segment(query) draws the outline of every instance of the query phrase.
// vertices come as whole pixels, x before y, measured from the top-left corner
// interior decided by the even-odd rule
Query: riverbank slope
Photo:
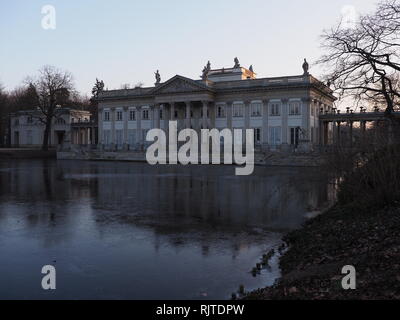
[[[358,207],[337,205],[325,213],[311,220],[301,229],[290,233],[284,239],[290,248],[281,259],[282,278],[275,286],[258,290],[247,295],[244,299],[266,299],[270,300],[295,299],[400,299],[400,204],[378,210],[370,210]],[[345,291],[342,287],[342,280],[345,275],[341,274],[342,268],[347,265],[355,266],[357,273],[357,289]]]

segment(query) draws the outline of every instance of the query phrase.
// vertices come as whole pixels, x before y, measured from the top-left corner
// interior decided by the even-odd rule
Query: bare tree
[[[39,71],[39,75],[37,79],[29,82],[30,87],[35,90],[36,96],[36,103],[43,116],[38,119],[45,125],[42,149],[46,151],[48,148],[53,119],[57,117],[57,106],[61,106],[67,102],[71,93],[73,90],[73,85],[72,76],[69,72],[60,70],[52,66],[44,66]]]
[[[8,121],[8,94],[5,92],[3,87],[1,83],[0,84],[0,146],[3,146],[5,142],[4,137],[5,137],[7,133]]]
[[[333,86],[333,90],[342,98],[350,96],[358,101],[373,103],[381,103],[385,105],[386,112],[389,116],[400,104],[400,4],[398,0],[382,0],[374,13],[362,16],[356,22],[354,28],[345,28],[342,23],[324,33],[322,37],[323,42],[322,46],[327,53],[317,62],[327,68],[326,81]]]

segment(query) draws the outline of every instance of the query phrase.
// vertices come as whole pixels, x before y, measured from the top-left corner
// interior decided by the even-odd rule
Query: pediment
[[[153,89],[153,93],[158,94],[175,93],[198,92],[202,92],[210,90],[206,85],[197,82],[191,79],[180,76],[175,76],[166,82],[158,86]]]

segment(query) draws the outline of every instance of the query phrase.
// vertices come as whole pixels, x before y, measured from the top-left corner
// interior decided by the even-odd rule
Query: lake
[[[1,160],[0,167],[0,299],[229,299],[242,283],[247,291],[273,284],[280,274],[277,256],[272,261],[270,267],[254,278],[250,272],[264,253],[279,246],[284,233],[299,227],[333,200],[334,188],[317,168],[280,168],[256,167],[253,176],[235,176],[235,166],[151,166],[144,163],[35,160]],[[57,290],[45,292],[41,287],[43,265],[54,265],[57,271]]]

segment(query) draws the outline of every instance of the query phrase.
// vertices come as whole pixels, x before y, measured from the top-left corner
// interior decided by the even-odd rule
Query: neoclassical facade
[[[146,147],[146,131],[155,128],[168,129],[169,121],[178,121],[178,129],[192,128],[197,131],[208,128],[225,129],[255,129],[255,145],[262,150],[279,150],[296,148],[301,140],[313,145],[324,144],[331,138],[332,128],[327,126],[320,130],[319,114],[332,111],[335,98],[328,87],[308,73],[308,63],[303,64],[304,73],[300,75],[270,78],[258,78],[252,67],[242,68],[236,58],[234,68],[211,69],[209,64],[204,68],[202,79],[196,80],[177,75],[162,83],[158,70],[156,74],[157,81],[154,87],[102,91],[98,94],[99,116],[99,142],[105,149],[122,150],[137,150]]]

